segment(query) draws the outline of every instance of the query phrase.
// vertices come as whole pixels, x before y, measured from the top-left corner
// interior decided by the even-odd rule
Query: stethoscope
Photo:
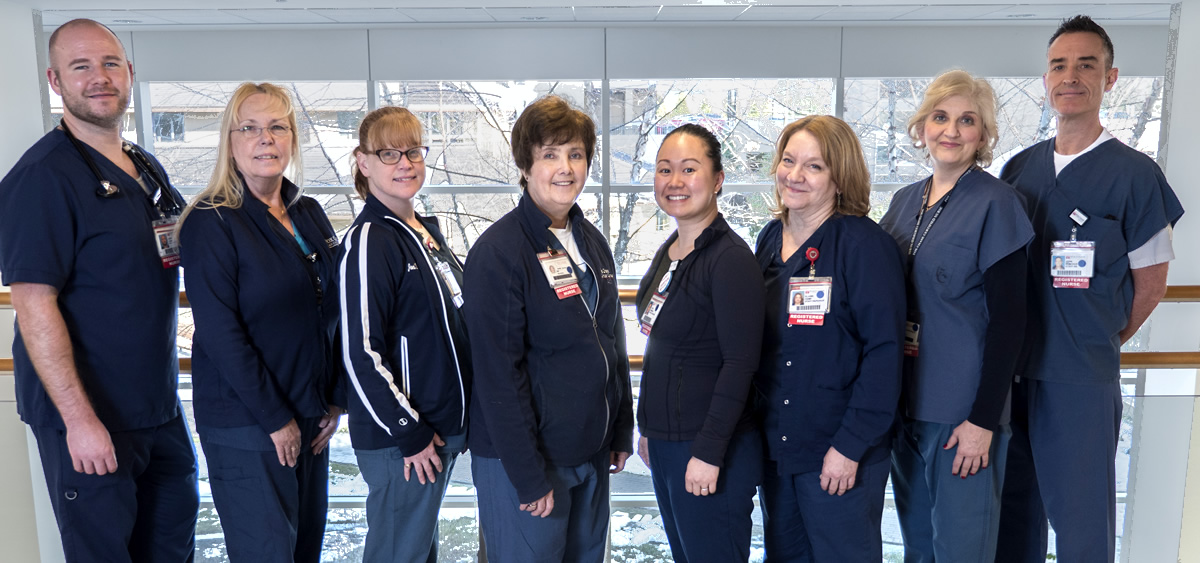
[[[122,150],[128,154],[140,173],[147,175],[155,185],[154,194],[148,195],[157,211],[165,215],[173,211],[177,212],[181,206],[170,193],[163,190],[163,186],[169,185],[164,177],[152,166],[147,158],[136,145],[126,142],[122,142]],[[117,185],[105,179],[96,163],[84,146],[69,129],[68,124],[64,121],[59,125],[94,175],[99,184],[95,192],[98,197],[108,199],[118,196],[120,191]],[[166,210],[160,205],[164,192],[170,202],[170,206]]]

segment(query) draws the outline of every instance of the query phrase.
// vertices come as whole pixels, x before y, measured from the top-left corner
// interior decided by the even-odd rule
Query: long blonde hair
[[[245,82],[235,90],[220,119],[220,129],[221,133],[216,164],[206,188],[199,193],[183,212],[179,222],[180,227],[193,209],[240,208],[244,200],[244,184],[238,173],[230,145],[234,127],[241,107],[247,99],[256,94],[265,94],[285,109],[289,126],[292,130],[289,146],[291,154],[286,176],[297,186],[302,186],[302,163],[296,115],[290,94],[283,88],[270,83],[259,83]]]

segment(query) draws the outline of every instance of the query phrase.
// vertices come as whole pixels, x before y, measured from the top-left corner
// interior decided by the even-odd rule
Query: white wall
[[[33,14],[30,8],[0,0],[0,53],[4,53],[9,70],[0,91],[0,122],[4,123],[4,133],[0,135],[0,170],[6,172],[43,133],[39,88],[42,83],[44,69],[38,69]],[[0,498],[4,499],[4,506],[0,513],[0,544],[5,561],[39,561],[40,555],[33,497],[33,489],[25,425],[20,423],[16,410],[12,375],[0,375],[0,452],[4,452],[4,461],[0,465]],[[0,340],[5,357],[11,357],[12,327],[11,311],[0,316]]]

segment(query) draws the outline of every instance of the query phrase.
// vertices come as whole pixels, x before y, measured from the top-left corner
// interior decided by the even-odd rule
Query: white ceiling
[[[71,0],[15,0],[41,11],[45,27],[53,27],[78,16],[91,18],[118,28],[173,27],[235,27],[251,26],[403,24],[424,23],[455,24],[471,23],[574,24],[673,22],[809,22],[813,23],[860,22],[923,22],[1022,23],[1057,20],[1083,12],[1098,20],[1155,23],[1165,23],[1171,14],[1169,3],[1131,0],[1119,3],[1004,4],[962,0],[938,3],[912,4],[910,0],[843,0],[837,5],[798,1],[763,2],[740,0],[669,0],[652,3],[622,0],[626,5],[610,6],[596,1],[542,0],[469,1],[403,0]]]

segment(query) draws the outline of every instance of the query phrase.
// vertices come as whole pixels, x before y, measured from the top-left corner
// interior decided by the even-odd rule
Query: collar
[[[285,177],[282,179],[281,198],[285,203],[285,207],[290,210],[300,199],[300,188]],[[243,206],[253,209],[260,209],[266,211],[268,206],[252,194],[247,186],[240,170],[237,174],[242,183],[243,197]]]
[[[517,206],[520,218],[529,230],[534,233],[547,232],[552,222],[550,218],[539,209],[527,192],[522,194]],[[581,209],[576,202],[568,212],[568,221],[572,223],[573,232],[581,219],[585,219]]]

